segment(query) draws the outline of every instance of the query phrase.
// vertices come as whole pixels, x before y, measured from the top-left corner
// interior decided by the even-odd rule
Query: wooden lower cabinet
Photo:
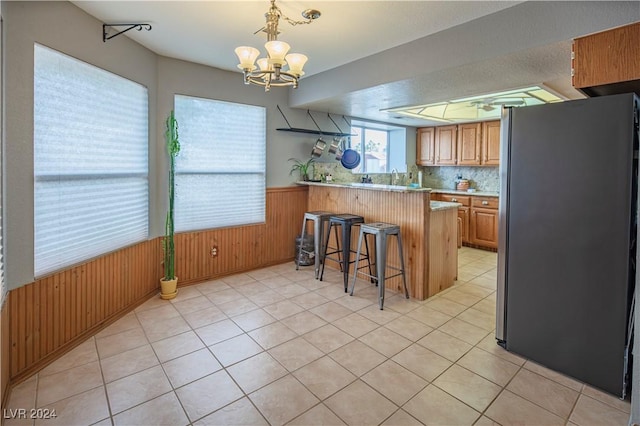
[[[496,209],[471,207],[470,232],[470,243],[480,246],[491,248],[498,248],[498,210]]]
[[[462,244],[482,248],[497,249],[498,245],[498,207],[499,199],[495,197],[477,196],[439,193],[431,193],[431,199],[434,200],[452,202],[457,202],[462,204],[458,209],[458,216],[462,221]]]
[[[462,221],[462,234],[461,239],[463,243],[469,243],[470,241],[469,236],[470,238],[470,211],[469,207],[458,207],[458,216]]]

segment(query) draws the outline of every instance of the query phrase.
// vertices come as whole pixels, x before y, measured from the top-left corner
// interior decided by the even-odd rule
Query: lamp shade
[[[265,43],[265,47],[268,53],[270,63],[275,64],[281,65],[285,63],[285,58],[290,48],[289,44],[285,42],[280,41],[276,40],[272,40]]]
[[[261,71],[267,71],[271,69],[269,62],[267,58],[262,58],[258,59],[257,63]]]
[[[255,48],[247,46],[241,46],[237,48],[236,47],[235,51],[240,63],[237,68],[244,69],[252,70],[255,68],[254,63],[259,54],[259,50]]]
[[[303,68],[308,59],[306,55],[297,53],[288,54],[285,58],[287,63],[289,67],[289,73],[299,76],[304,75]]]

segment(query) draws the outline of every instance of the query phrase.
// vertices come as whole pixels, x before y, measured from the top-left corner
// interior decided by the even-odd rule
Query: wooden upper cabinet
[[[572,57],[572,78],[573,86],[591,96],[630,92],[640,92],[640,21],[632,24],[581,37],[574,39]]]
[[[500,159],[500,120],[423,128],[417,128],[416,149],[416,164],[422,166],[446,166],[450,165],[475,166],[483,165],[490,166],[498,166]]]
[[[482,123],[459,124],[457,134],[457,165],[481,165],[481,141]]]
[[[501,132],[500,127],[501,123],[498,119],[497,121],[482,122],[482,164],[487,166],[492,165],[499,165],[500,161],[500,142]]]
[[[416,164],[426,166],[435,164],[434,157],[434,152],[435,128],[432,127],[428,128],[417,128],[417,138],[416,142],[417,150]]]
[[[451,125],[449,126],[441,126],[435,128],[435,147],[434,151],[435,155],[435,163],[439,165],[456,165],[457,159],[457,125]]]

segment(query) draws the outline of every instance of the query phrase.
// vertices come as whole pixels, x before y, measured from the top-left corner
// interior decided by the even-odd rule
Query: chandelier
[[[290,46],[285,42],[277,40],[279,21],[281,17],[293,26],[300,24],[308,24],[320,17],[321,13],[314,9],[308,9],[302,12],[303,21],[293,20],[285,16],[275,4],[275,0],[271,0],[271,7],[265,15],[266,25],[253,34],[263,31],[267,34],[267,41],[264,45],[268,56],[258,59],[260,52],[257,48],[242,45],[234,50],[239,60],[238,68],[242,69],[245,85],[254,84],[266,87],[264,91],[269,91],[271,87],[292,86],[297,89],[299,78],[304,75],[303,68],[308,59],[304,54],[296,53],[288,53]],[[257,59],[258,68],[254,65]],[[285,65],[289,68],[284,69]]]

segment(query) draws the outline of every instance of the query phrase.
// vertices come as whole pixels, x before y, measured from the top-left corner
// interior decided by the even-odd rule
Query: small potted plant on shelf
[[[294,172],[298,171],[300,178],[300,180],[304,181],[308,181],[310,178],[310,174],[309,176],[310,169],[315,161],[315,158],[310,158],[305,162],[302,161],[295,158],[289,158],[288,162],[289,161],[295,162],[294,163],[291,168],[289,175],[293,175]]]
[[[165,224],[165,235],[162,241],[163,255],[164,277],[160,280],[161,286],[161,298],[166,300],[175,298],[177,294],[177,283],[178,279],[175,275],[175,257],[174,234],[174,195],[175,159],[180,150],[180,144],[178,138],[178,125],[173,109],[166,121],[166,131],[165,135],[167,150],[169,160],[168,207]]]

